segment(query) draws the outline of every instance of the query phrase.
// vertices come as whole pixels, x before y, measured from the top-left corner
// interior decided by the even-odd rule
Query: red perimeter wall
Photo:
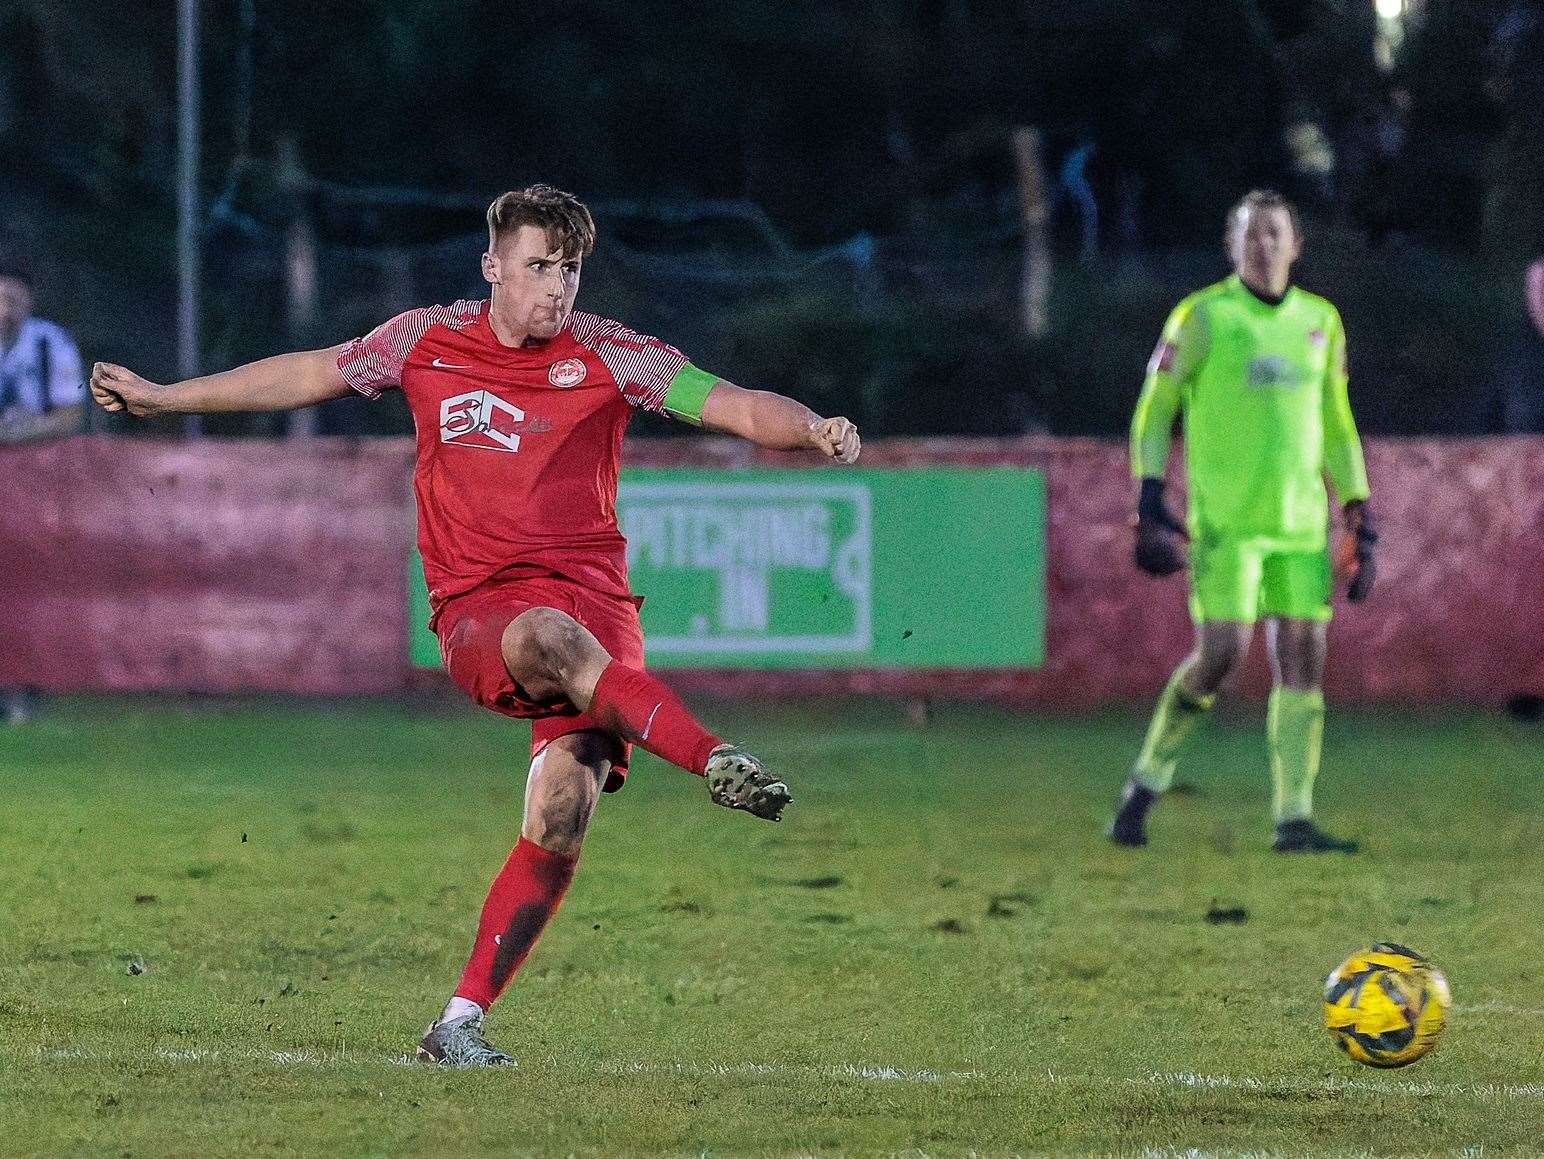
[[[409,441],[162,442],[95,437],[0,453],[0,684],[32,683],[51,689],[267,691],[331,694],[390,691],[407,684],[405,573],[412,518]],[[1377,440],[1367,448],[1382,536],[1379,589],[1367,605],[1340,608],[1333,629],[1327,686],[1336,699],[1497,702],[1518,691],[1544,691],[1544,438]],[[672,673],[686,690],[763,695],[874,692],[897,695],[986,696],[1029,705],[1075,708],[1150,696],[1189,645],[1183,582],[1141,578],[1130,565],[1129,487],[1122,445],[1092,440],[898,440],[865,446],[866,465],[1025,465],[1046,472],[1050,501],[1048,663],[1034,673]],[[804,462],[708,439],[631,444],[627,461],[639,466],[778,464]],[[1256,693],[1266,682],[1258,650],[1244,684]]]
[[[96,436],[0,453],[0,684],[32,683],[48,689],[259,691],[314,693],[382,692],[403,687],[406,669],[405,568],[413,518],[409,478],[411,449],[400,442],[153,441]]]

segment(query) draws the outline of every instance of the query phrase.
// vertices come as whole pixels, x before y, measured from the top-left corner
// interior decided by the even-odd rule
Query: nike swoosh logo
[[[662,706],[663,702],[656,704],[647,721],[641,735],[641,740],[647,741],[656,715]]]
[[[445,369],[472,369],[469,366],[445,363],[438,357],[433,360],[431,365],[436,368]]]

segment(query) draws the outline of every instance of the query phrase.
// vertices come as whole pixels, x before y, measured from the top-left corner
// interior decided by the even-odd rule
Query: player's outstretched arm
[[[94,401],[110,412],[126,411],[137,417],[152,417],[160,414],[290,410],[349,395],[351,390],[338,367],[339,347],[273,356],[223,372],[169,384],[156,384],[117,364],[95,363],[89,385]]]
[[[796,400],[771,392],[746,389],[719,379],[712,387],[702,405],[701,425],[706,429],[738,436],[765,448],[777,450],[813,449],[842,464],[851,464],[859,458],[861,442],[856,426],[844,417],[822,418]]]

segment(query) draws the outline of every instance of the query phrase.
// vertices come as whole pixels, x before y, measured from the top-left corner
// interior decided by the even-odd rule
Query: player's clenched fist
[[[93,367],[90,383],[91,394],[95,402],[110,412],[126,411],[138,418],[158,414],[161,409],[156,403],[155,392],[160,388],[123,367],[115,364],[98,362]]]
[[[861,442],[856,426],[843,416],[817,421],[811,424],[809,430],[812,445],[828,457],[842,464],[851,464],[859,458]]]
[[[1138,567],[1149,575],[1165,577],[1182,570],[1188,563],[1185,545],[1189,538],[1186,527],[1169,509],[1164,499],[1164,484],[1162,480],[1146,478],[1141,483],[1136,525],[1135,559]]]

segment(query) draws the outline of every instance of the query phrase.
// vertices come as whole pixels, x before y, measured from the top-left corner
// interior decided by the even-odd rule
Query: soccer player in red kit
[[[488,209],[489,245],[481,261],[491,298],[406,311],[360,338],[327,349],[287,354],[171,385],[153,384],[120,366],[98,363],[90,379],[93,396],[105,409],[138,415],[284,410],[358,393],[374,400],[388,389],[402,389],[415,419],[419,539],[436,633],[450,678],[479,704],[509,716],[533,718],[533,752],[520,839],[489,890],[468,964],[453,997],[422,1039],[418,1057],[451,1066],[495,1065],[512,1061],[484,1038],[484,1016],[526,958],[565,895],[600,794],[622,787],[632,744],[704,778],[714,803],[776,821],[791,798],[788,787],[751,754],[706,730],[666,686],[644,670],[643,639],[615,510],[623,432],[636,407],[781,450],[809,449],[840,463],[854,463],[861,449],[856,428],[844,418],[823,419],[788,397],[743,389],[698,368],[668,344],[572,307],[596,231],[589,211],[572,195],[537,185],[500,196]]]

